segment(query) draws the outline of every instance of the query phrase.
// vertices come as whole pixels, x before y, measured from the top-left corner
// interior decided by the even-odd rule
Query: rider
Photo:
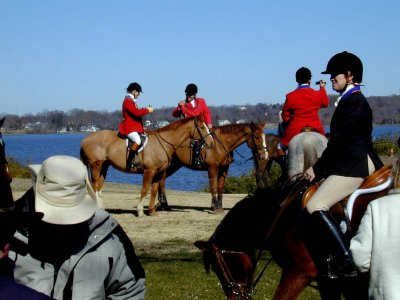
[[[119,126],[119,131],[121,135],[126,135],[132,143],[130,149],[129,156],[128,156],[126,169],[129,170],[134,169],[138,167],[134,162],[134,158],[141,144],[141,140],[140,136],[144,131],[142,117],[143,116],[153,112],[155,110],[151,105],[146,108],[138,108],[136,102],[138,98],[142,92],[142,87],[136,82],[132,82],[127,88],[127,94],[124,99],[122,107],[123,119]]]
[[[325,133],[322,123],[318,115],[319,109],[328,107],[329,101],[325,88],[325,81],[319,81],[320,89],[317,91],[311,88],[310,85],[312,75],[310,69],[302,67],[297,70],[295,75],[298,85],[296,89],[286,95],[286,99],[281,113],[282,121],[280,125],[279,131],[281,138],[278,148],[278,161],[282,169],[282,173],[286,173],[286,158],[285,153],[288,147],[290,141],[294,136],[298,134],[306,127],[311,127],[313,131],[319,132],[324,135]]]
[[[344,51],[333,56],[328,63],[326,69],[322,74],[329,74],[333,89],[340,95],[335,104],[336,108],[331,120],[330,131],[330,138],[326,148],[317,162],[305,172],[305,178],[311,181],[325,179],[306,205],[307,213],[305,215],[308,225],[306,241],[306,245],[314,261],[321,276],[331,278],[356,276],[356,272],[352,261],[352,257],[345,239],[334,220],[328,211],[334,205],[356,190],[362,183],[366,177],[383,166],[382,162],[373,149],[372,138],[372,111],[361,90],[363,67],[361,60],[354,54]],[[323,253],[328,254],[330,258],[323,257]]]
[[[212,128],[212,120],[210,111],[206,103],[205,99],[196,97],[198,90],[197,85],[191,83],[186,86],[185,92],[186,96],[185,100],[180,101],[177,107],[173,110],[172,115],[177,118],[182,117],[195,117],[199,116],[202,118],[209,128]],[[200,155],[201,145],[197,140],[193,146],[194,156],[194,161],[193,165],[196,167],[201,167]]]

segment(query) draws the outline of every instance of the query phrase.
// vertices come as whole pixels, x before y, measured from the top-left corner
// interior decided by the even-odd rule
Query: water
[[[79,158],[80,142],[87,134],[45,134],[23,135],[2,135],[6,145],[6,155],[12,157],[22,164],[40,164],[48,157],[54,155],[69,155]],[[171,189],[187,191],[198,191],[209,185],[207,171],[194,171],[186,168],[182,168],[168,178],[166,184],[167,188]],[[230,165],[229,175],[236,177],[250,173],[253,168],[253,160],[248,160],[251,156],[251,150],[244,144],[237,148],[234,154],[234,163]],[[122,172],[110,167],[108,171],[106,181],[121,183],[128,183],[140,185],[142,184],[143,175],[139,174],[129,174]]]
[[[79,158],[80,142],[87,134],[50,134],[44,135],[37,134],[33,135],[3,135],[6,145],[6,154],[23,164],[40,164],[48,157],[54,155],[69,155]],[[167,179],[167,188],[171,189],[187,191],[199,191],[208,185],[208,175],[206,171],[194,171],[186,168],[182,168]],[[253,160],[246,160],[251,157],[251,152],[247,145],[243,144],[235,150],[234,157],[235,161],[231,165],[229,171],[229,176],[234,177],[238,177],[244,174],[249,174],[253,168]],[[107,181],[111,182],[136,184],[141,186],[142,180],[142,174],[127,174],[116,170],[110,167],[107,176]],[[373,132],[374,138],[390,136],[397,138],[400,134],[400,125],[392,125],[388,126],[375,126]],[[276,133],[276,129],[268,129],[265,133]]]

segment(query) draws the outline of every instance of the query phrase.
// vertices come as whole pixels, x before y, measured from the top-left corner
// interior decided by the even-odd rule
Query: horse
[[[280,281],[272,298],[282,300],[297,299],[303,290],[313,282],[317,281],[322,299],[340,299],[340,291],[337,286],[328,281],[319,280],[317,276],[317,270],[303,242],[302,221],[302,211],[305,205],[305,201],[309,199],[315,191],[318,185],[312,184],[307,180],[298,178],[285,192],[270,189],[260,190],[238,202],[228,213],[217,227],[208,241],[196,241],[194,245],[203,251],[203,262],[207,273],[211,266],[220,281],[228,300],[232,299],[251,299],[251,294],[255,286],[262,276],[263,271],[256,277],[255,271],[264,249],[269,249],[273,258],[282,269]],[[332,207],[331,212],[334,217],[347,225],[346,236],[349,240],[357,232],[358,226],[369,202],[387,194],[391,184],[391,165],[382,168],[367,178],[359,189],[349,197]],[[345,286],[339,286],[348,298],[355,299],[361,299],[353,294],[355,285],[365,288],[365,282],[358,280],[351,283],[353,287]],[[350,221],[345,223],[347,213]]]
[[[14,202],[13,200],[13,196],[10,184],[12,180],[9,171],[8,164],[5,153],[5,144],[2,136],[1,129],[4,123],[5,119],[4,117],[0,119],[0,189],[1,193],[0,202],[0,208],[8,208],[12,207]]]
[[[94,191],[97,193],[99,200],[101,197],[100,192],[104,183],[108,169],[110,165],[123,172],[144,174],[139,203],[137,206],[137,212],[138,216],[143,216],[143,202],[148,192],[151,183],[159,181],[163,172],[169,165],[172,159],[174,152],[181,148],[183,143],[191,138],[195,138],[205,140],[206,145],[211,145],[213,141],[208,128],[203,121],[193,117],[176,121],[164,127],[157,130],[147,130],[148,140],[147,145],[142,151],[137,154],[143,168],[126,170],[126,159],[129,151],[126,144],[125,138],[120,138],[116,132],[108,130],[103,130],[95,132],[89,135],[82,140],[80,148],[81,159],[88,167]],[[148,210],[150,215],[156,215],[155,202],[155,197],[150,197]]]
[[[168,204],[166,199],[165,186],[166,178],[174,173],[183,166],[195,170],[208,171],[210,190],[212,199],[211,207],[215,213],[223,212],[222,200],[225,181],[228,173],[229,167],[233,160],[233,151],[238,147],[244,143],[250,148],[255,159],[255,167],[257,181],[260,181],[263,176],[261,168],[257,167],[260,161],[268,159],[268,153],[265,141],[265,136],[264,131],[265,123],[259,124],[250,123],[248,124],[232,124],[216,127],[211,131],[215,142],[212,147],[203,147],[201,151],[201,159],[202,163],[200,167],[194,167],[192,164],[192,152],[190,148],[190,141],[186,140],[176,152],[170,165],[166,170],[162,179],[159,183],[158,190],[158,199],[162,209],[168,209]]]
[[[322,154],[327,145],[328,139],[323,135],[317,132],[311,131],[304,131],[294,136],[291,140],[288,146],[287,157],[287,176],[292,182],[296,180],[297,176],[302,175],[309,167],[313,166],[318,159]],[[277,161],[278,157],[277,151],[280,140],[279,136],[272,134],[266,134],[266,144],[268,145],[269,157],[270,158],[266,166],[267,172],[270,171],[273,161]]]

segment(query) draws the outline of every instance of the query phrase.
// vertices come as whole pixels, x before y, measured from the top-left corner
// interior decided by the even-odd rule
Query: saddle
[[[139,134],[141,139],[141,144],[137,151],[137,153],[140,153],[146,147],[148,140],[148,135],[145,133],[141,134]],[[125,139],[127,149],[130,150],[133,143],[127,136],[120,136],[119,134],[120,137]]]
[[[362,217],[365,212],[369,202],[379,197],[383,196],[383,193],[388,191],[393,183],[393,178],[391,175],[392,165],[385,165],[385,166],[376,171],[365,179],[358,189],[331,208],[330,212],[334,215],[340,215],[344,216],[340,223],[340,227],[343,233],[347,235],[351,234],[355,234]],[[302,208],[304,209],[306,205],[318,188],[320,184],[316,183],[307,188],[302,197]],[[364,197],[366,201],[362,201]]]

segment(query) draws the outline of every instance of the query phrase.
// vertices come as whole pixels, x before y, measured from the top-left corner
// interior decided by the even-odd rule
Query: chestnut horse
[[[309,199],[318,186],[298,177],[296,182],[287,188],[288,192],[267,189],[246,197],[235,205],[223,219],[207,242],[198,241],[194,244],[203,251],[203,261],[207,272],[211,266],[218,277],[228,299],[251,299],[251,293],[261,276],[262,272],[256,277],[255,270],[263,249],[269,249],[273,258],[282,269],[280,281],[273,297],[274,300],[297,299],[301,292],[314,281],[317,281],[317,270],[302,240],[302,221],[301,212],[304,206],[302,200]],[[334,206],[331,210],[332,215],[338,220],[346,220],[344,207],[349,202],[353,202],[351,208],[346,207],[346,211],[353,211],[348,217],[352,219],[347,224],[346,237],[350,238],[356,233],[360,221],[369,202],[388,193],[391,182],[390,171],[392,166],[385,166],[367,178],[359,189],[351,196]],[[318,284],[322,299],[340,299],[340,289],[335,285],[333,290],[330,282],[319,281]],[[354,299],[361,298],[351,294],[355,285],[363,286],[362,280],[352,281],[353,287],[340,286],[345,295]],[[289,195],[282,198],[282,194]]]
[[[5,150],[5,144],[1,132],[1,128],[3,125],[5,118],[1,118],[0,121],[0,189],[1,193],[0,198],[0,208],[8,208],[12,207],[14,202],[11,188],[10,184],[12,179],[9,173],[8,164],[6,159]]]
[[[145,131],[148,135],[148,142],[144,150],[138,153],[142,167],[144,168],[137,170],[126,170],[127,147],[125,139],[118,136],[116,132],[108,130],[103,130],[90,134],[82,140],[80,152],[82,160],[89,168],[93,187],[99,198],[101,190],[105,180],[107,171],[110,165],[123,172],[144,174],[140,198],[137,208],[138,217],[143,215],[143,203],[149,189],[151,183],[159,181],[164,171],[169,165],[172,159],[174,152],[181,148],[183,143],[191,138],[204,139],[207,145],[211,145],[213,141],[208,128],[203,121],[193,118],[179,120],[155,131]],[[150,215],[156,214],[155,207],[155,197],[151,197],[148,209]]]
[[[257,181],[261,180],[262,176],[259,162],[268,159],[268,153],[266,144],[264,131],[265,123],[259,124],[249,123],[251,124],[232,124],[216,127],[211,131],[215,142],[212,147],[203,147],[200,155],[202,163],[200,167],[194,167],[191,165],[192,157],[192,152],[190,148],[190,141],[186,140],[176,152],[170,166],[167,168],[162,180],[159,182],[158,193],[159,201],[162,208],[167,209],[168,206],[165,191],[165,182],[166,178],[174,173],[183,166],[190,168],[194,170],[208,171],[210,190],[212,199],[211,206],[215,213],[223,211],[222,202],[223,192],[226,176],[227,176],[230,164],[233,160],[233,151],[245,142],[252,151],[253,157],[255,160]]]

